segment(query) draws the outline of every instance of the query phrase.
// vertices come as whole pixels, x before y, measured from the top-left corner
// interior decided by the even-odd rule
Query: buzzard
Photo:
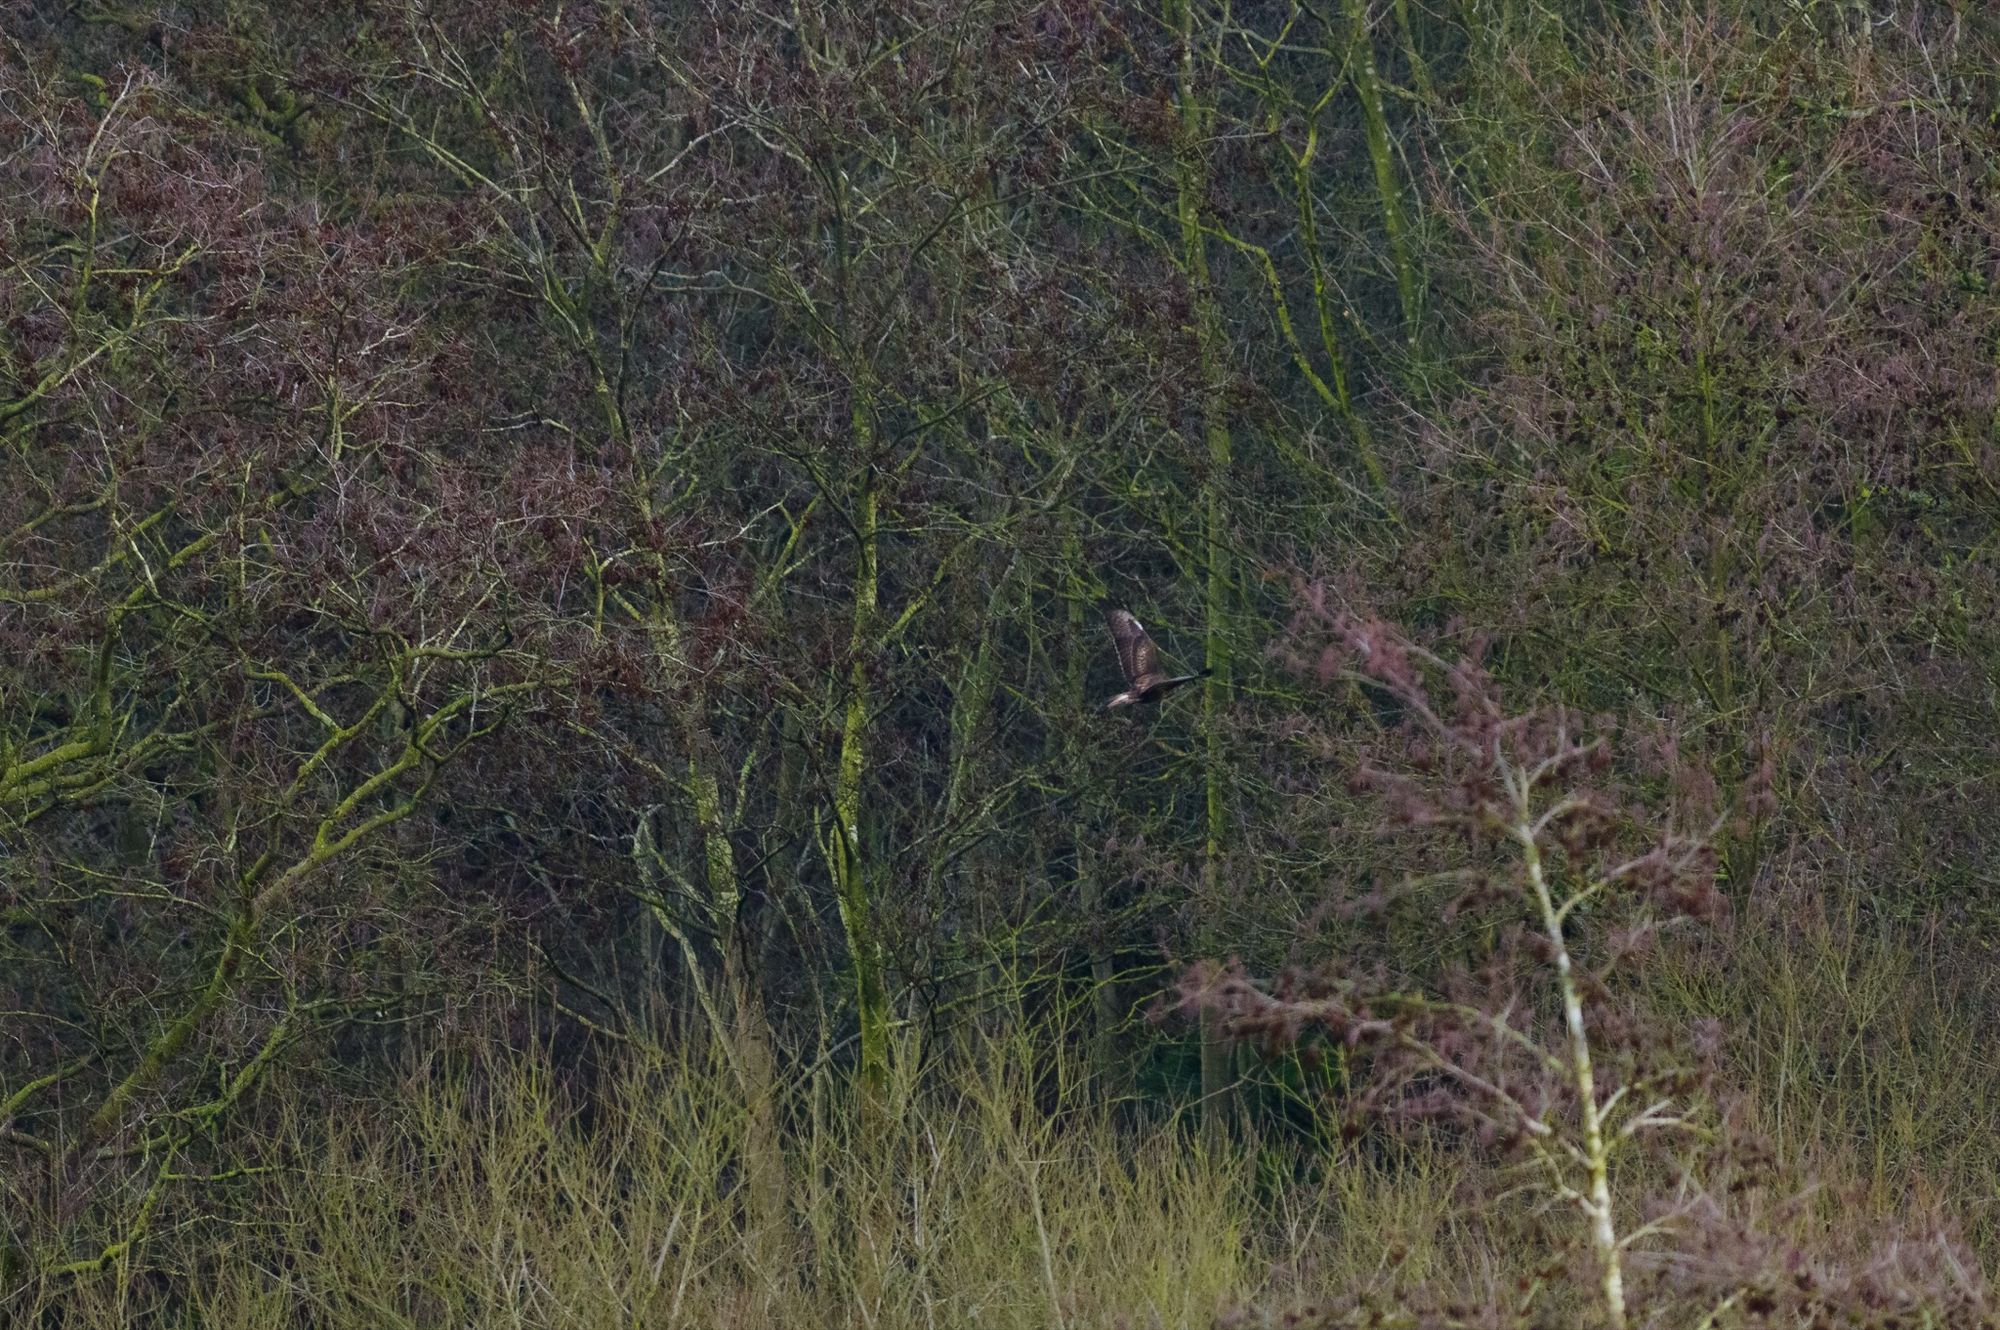
[[[1129,611],[1114,608],[1106,611],[1105,620],[1114,640],[1121,669],[1128,689],[1107,701],[1107,709],[1124,705],[1157,701],[1174,688],[1210,674],[1206,669],[1197,673],[1171,677],[1161,668],[1158,649],[1141,623]]]

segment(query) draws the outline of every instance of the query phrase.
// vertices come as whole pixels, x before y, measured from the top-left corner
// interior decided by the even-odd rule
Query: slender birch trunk
[[[1616,1229],[1609,1183],[1610,1149],[1596,1092],[1593,1059],[1582,1002],[1582,992],[1566,942],[1563,919],[1550,891],[1533,825],[1524,818],[1511,830],[1516,841],[1522,846],[1526,871],[1545,935],[1552,949],[1570,1048],[1569,1071],[1577,1093],[1583,1138],[1582,1159],[1588,1178],[1588,1193],[1581,1205],[1589,1222],[1592,1246],[1599,1263],[1600,1288],[1609,1321],[1614,1330],[1625,1330],[1628,1320],[1622,1275],[1621,1246]]]

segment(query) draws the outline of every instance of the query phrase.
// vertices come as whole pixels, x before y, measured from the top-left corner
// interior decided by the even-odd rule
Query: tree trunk
[[[1347,0],[1347,13],[1353,28],[1350,66],[1363,117],[1364,137],[1374,174],[1402,315],[1406,341],[1414,345],[1418,332],[1418,287],[1414,265],[1410,252],[1400,184],[1387,125],[1372,37],[1369,27],[1366,0]]]
[[[1199,93],[1195,80],[1193,14],[1190,0],[1179,0],[1168,10],[1182,45],[1179,84],[1180,137],[1177,146],[1177,204],[1184,269],[1191,291],[1204,439],[1210,465],[1203,484],[1203,544],[1205,564],[1205,664],[1211,672],[1204,682],[1202,713],[1205,797],[1205,832],[1202,862],[1203,900],[1216,901],[1226,825],[1226,774],[1223,767],[1222,706],[1229,670],[1227,619],[1229,585],[1228,548],[1224,536],[1224,492],[1231,464],[1232,440],[1223,410],[1221,360],[1221,316],[1210,279],[1202,214],[1207,178],[1202,152],[1211,112]],[[1205,1014],[1199,1027],[1204,1132],[1212,1144],[1219,1142],[1227,1114],[1230,1077],[1229,1054],[1218,1021]]]
[[[878,594],[878,508],[869,447],[861,448],[864,470],[854,510],[857,551],[847,697],[834,796],[834,827],[826,842],[826,852],[854,975],[859,1030],[860,1074],[866,1096],[872,1099],[886,1087],[890,1017],[883,958],[874,927],[869,871],[862,828],[862,799],[869,703],[868,661]],[[865,445],[873,433],[863,410],[857,406],[853,422],[857,440]]]
[[[705,762],[711,757],[705,727],[691,737],[688,788],[702,837],[712,935],[720,955],[722,1010],[716,1037],[724,1041],[744,1101],[746,1123],[741,1162],[745,1181],[745,1221],[749,1247],[768,1277],[782,1271],[781,1246],[787,1215],[774,1043],[754,976],[746,970],[753,943],[745,926],[742,891],[717,779]]]

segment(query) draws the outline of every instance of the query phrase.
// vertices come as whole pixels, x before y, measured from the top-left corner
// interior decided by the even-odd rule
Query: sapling
[[[1450,662],[1379,621],[1332,610],[1316,591],[1300,624],[1309,633],[1332,629],[1314,664],[1324,680],[1345,679],[1385,722],[1353,766],[1355,789],[1379,796],[1399,829],[1427,862],[1396,885],[1336,903],[1349,917],[1415,898],[1442,904],[1443,918],[1482,924],[1475,957],[1396,974],[1380,958],[1339,956],[1259,981],[1237,967],[1204,967],[1186,980],[1185,1005],[1219,1014],[1232,1036],[1315,1053],[1329,1042],[1348,1051],[1356,1069],[1350,1113],[1459,1124],[1523,1161],[1531,1187],[1581,1216],[1605,1322],[1621,1329],[1630,1323],[1626,1271],[1631,1248],[1668,1231],[1688,1207],[1669,1202],[1644,1223],[1632,1223],[1639,1205],[1619,1191],[1621,1158],[1648,1140],[1697,1141],[1710,1121],[1700,1063],[1716,1042],[1713,1032],[1664,1030],[1619,1000],[1613,982],[1645,955],[1661,928],[1709,917],[1722,906],[1712,845],[1718,822],[1713,788],[1665,742],[1642,746],[1656,771],[1614,754],[1614,726],[1556,706],[1509,713],[1474,653]],[[1690,1178],[1679,1190],[1690,1206],[1701,1191]]]

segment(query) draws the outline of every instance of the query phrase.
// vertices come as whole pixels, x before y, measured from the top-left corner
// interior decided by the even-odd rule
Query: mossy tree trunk
[[[1387,122],[1373,38],[1368,19],[1367,0],[1346,0],[1346,9],[1351,28],[1351,75],[1362,112],[1364,138],[1373,171],[1393,276],[1396,283],[1406,342],[1415,344],[1419,330],[1419,284],[1411,249],[1401,183]]]
[[[1191,293],[1203,439],[1208,466],[1202,483],[1202,545],[1204,564],[1204,663],[1210,672],[1203,685],[1201,720],[1204,794],[1204,829],[1201,875],[1204,901],[1217,900],[1227,825],[1227,776],[1222,728],[1230,662],[1228,622],[1231,553],[1223,531],[1227,520],[1225,496],[1232,460],[1232,439],[1223,399],[1223,329],[1208,260],[1204,201],[1208,184],[1204,151],[1213,116],[1196,63],[1192,0],[1177,0],[1168,7],[1169,24],[1179,38],[1181,59],[1177,85],[1179,132],[1176,148],[1176,205],[1183,272]],[[1229,1053],[1217,1015],[1204,1010],[1199,1031],[1204,1133],[1213,1141],[1218,1141],[1226,1118],[1231,1071]]]
[[[872,463],[867,460],[873,428],[859,405],[854,412],[854,432],[864,458],[853,510],[855,548],[851,630],[846,694],[833,797],[833,825],[824,843],[852,968],[859,1036],[859,1072],[865,1090],[871,1099],[886,1087],[890,1014],[883,953],[875,928],[871,868],[864,831],[864,792],[870,700],[870,669],[879,587],[879,508]]]

